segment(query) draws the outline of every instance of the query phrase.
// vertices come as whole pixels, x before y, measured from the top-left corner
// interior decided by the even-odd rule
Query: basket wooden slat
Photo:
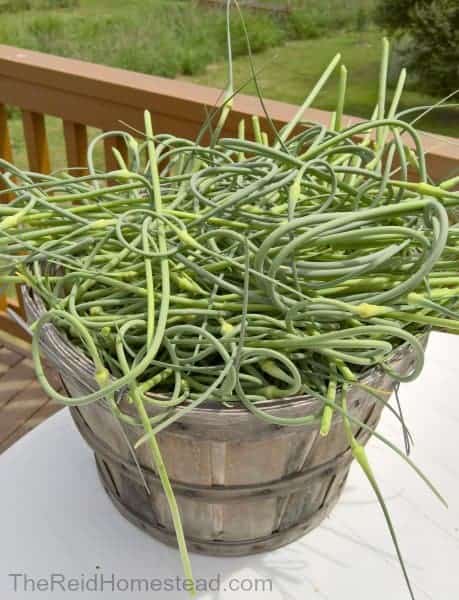
[[[320,436],[317,426],[281,427],[262,421],[244,409],[207,406],[193,410],[158,434],[158,441],[177,499],[189,548],[193,551],[215,555],[243,555],[273,549],[296,539],[318,525],[329,513],[338,500],[346,480],[352,459],[341,418],[336,413],[328,437]],[[105,489],[119,511],[131,521],[155,537],[169,544],[175,544],[172,522],[166,499],[159,483],[147,445],[143,445],[134,452],[133,445],[143,434],[143,428],[120,423],[112,414],[106,402],[101,401],[71,409],[72,416],[81,434],[95,452],[98,471]],[[41,350],[48,360],[55,364],[70,395],[79,396],[97,388],[92,363],[51,324],[45,327],[41,341]],[[374,429],[377,425],[384,405],[359,387],[354,386],[349,392],[348,407],[351,414]],[[271,413],[285,417],[313,414],[321,407],[315,398],[303,396],[265,403]],[[387,393],[393,390],[394,380],[381,369],[372,369],[361,381]],[[413,366],[413,354],[405,345],[393,355],[391,367],[406,374]],[[25,290],[24,299],[29,320],[34,320],[45,310],[41,300]],[[368,441],[369,432],[354,427],[355,434],[362,445]]]

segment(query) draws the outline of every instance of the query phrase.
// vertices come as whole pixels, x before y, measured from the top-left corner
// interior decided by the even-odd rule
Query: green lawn
[[[297,104],[301,102],[317,80],[327,64],[337,52],[341,52],[344,62],[348,69],[348,86],[345,112],[349,115],[364,117],[370,116],[377,99],[378,77],[382,34],[377,29],[362,33],[349,32],[325,36],[319,39],[288,42],[282,47],[272,49],[255,56],[254,61],[257,70],[261,70],[258,79],[264,97]],[[443,109],[431,112],[417,124],[419,128],[455,137],[459,136],[459,111],[455,109]],[[204,74],[189,79],[207,85],[224,86],[226,79],[226,63],[218,63],[209,66]],[[330,80],[315,102],[314,107],[333,111],[336,101],[336,77]],[[406,90],[400,105],[404,108],[434,104],[437,99],[413,90]],[[242,85],[251,79],[249,64],[245,56],[234,61],[235,85]],[[243,91],[247,93],[255,94],[255,86],[250,82]]]

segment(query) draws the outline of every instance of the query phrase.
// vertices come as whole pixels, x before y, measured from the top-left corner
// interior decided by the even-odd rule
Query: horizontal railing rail
[[[66,162],[69,167],[82,167],[86,166],[87,128],[91,126],[104,131],[126,128],[119,123],[126,123],[134,129],[142,129],[144,109],[150,110],[156,132],[168,132],[185,138],[195,138],[208,115],[222,100],[222,90],[184,81],[167,79],[7,46],[0,44],[0,157],[14,162],[14,154],[9,133],[8,108],[12,107],[21,110],[23,134],[30,170],[47,173],[54,167],[48,145],[45,116],[54,116],[62,120],[62,134],[65,140]],[[455,141],[446,137],[423,134],[421,138],[427,155],[429,171],[434,180],[443,178],[459,170],[459,147]],[[251,115],[259,116],[263,127],[267,127],[264,109],[258,97],[240,94],[234,99],[233,108],[223,131],[224,136],[235,136],[240,119],[246,118],[250,137]],[[266,100],[264,105],[276,127],[280,127],[291,119],[298,107],[283,102]],[[331,115],[325,111],[310,109],[305,114],[305,119],[328,125]],[[112,148],[120,142],[115,138],[107,138],[105,146],[105,161],[108,168],[115,168]],[[4,314],[7,298],[0,298],[0,329],[10,328],[17,334],[17,329]],[[358,122],[357,118],[347,116],[348,122]]]

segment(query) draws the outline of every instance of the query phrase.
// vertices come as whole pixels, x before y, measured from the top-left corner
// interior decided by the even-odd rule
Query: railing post
[[[87,169],[87,148],[88,144],[87,129],[85,125],[64,120],[63,125],[64,134],[68,167],[73,168],[82,168],[74,173],[76,176],[84,174]]]
[[[2,104],[0,104],[0,158],[11,162],[12,158],[11,142],[10,141],[8,125],[7,112],[6,107]],[[0,293],[0,311],[5,311],[7,307],[7,295]],[[9,194],[4,194],[0,196],[0,202],[7,202],[11,199]],[[5,188],[0,180],[0,190]]]
[[[119,151],[122,157],[126,160],[128,155],[126,144],[121,136],[111,136],[104,139],[104,143],[105,165],[107,171],[117,170],[119,166],[113,153],[112,149],[115,148]]]
[[[50,163],[44,116],[41,114],[24,110],[22,113],[22,118],[24,134],[30,170],[45,174],[50,172]]]
[[[0,158],[5,160],[11,163],[13,158],[10,138],[8,124],[8,119],[7,110],[5,106],[0,103]],[[0,197],[0,202],[8,202],[11,198],[11,194],[2,194]],[[6,188],[0,180],[0,190]]]
[[[45,174],[50,172],[50,163],[44,115],[30,111],[22,110],[22,116],[23,128],[30,170]],[[25,318],[25,313],[22,296],[20,289],[17,287],[18,312],[22,318]]]

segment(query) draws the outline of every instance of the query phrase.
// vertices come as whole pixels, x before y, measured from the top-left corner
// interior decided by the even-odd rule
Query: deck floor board
[[[16,340],[8,336],[0,338],[0,453],[63,407],[47,396],[36,379],[28,345],[21,341]],[[47,373],[51,383],[58,389],[62,389],[57,373],[47,365]]]

